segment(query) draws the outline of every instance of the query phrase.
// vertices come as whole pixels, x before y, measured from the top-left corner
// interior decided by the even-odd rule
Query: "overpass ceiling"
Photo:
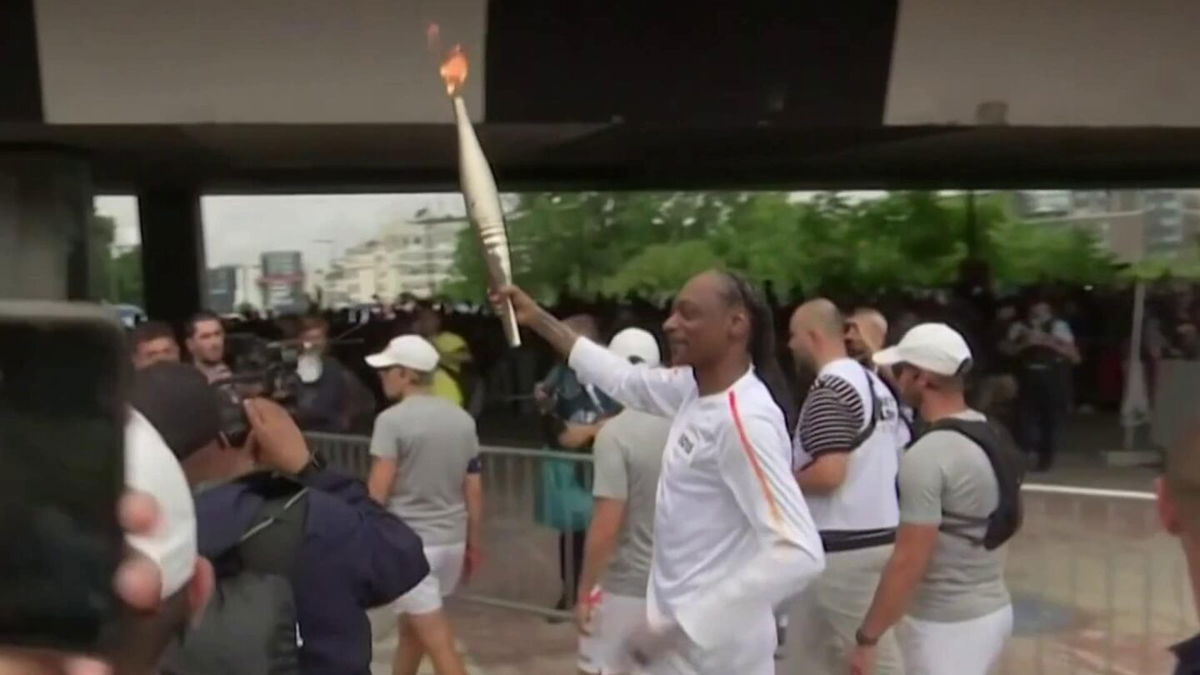
[[[878,127],[873,128],[695,127],[656,125],[616,125],[484,124],[478,130],[502,189],[571,188],[827,188],[1163,184],[1200,184],[1200,129],[1126,128],[1061,129],[1029,127]],[[99,188],[119,190],[154,182],[198,182],[208,189],[237,191],[453,189],[457,182],[456,136],[449,125],[44,125],[0,124],[0,150],[68,149],[89,156]]]
[[[0,149],[52,147],[89,156],[102,189],[127,189],[147,181],[199,183],[214,191],[451,189],[456,183],[456,135],[423,38],[426,19],[441,21],[448,40],[461,41],[473,60],[465,94],[502,188],[839,187],[1200,184],[1200,87],[1194,86],[1200,4],[1194,0],[1140,0],[1135,11],[1123,0],[1012,0],[1006,3],[933,0],[772,0],[718,13],[684,0],[638,3],[576,0],[547,13],[545,0],[354,0],[208,0],[201,9],[159,0],[106,0],[80,21],[78,0],[0,0]]]

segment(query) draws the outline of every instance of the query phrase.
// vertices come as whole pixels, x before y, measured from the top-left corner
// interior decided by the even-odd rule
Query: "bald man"
[[[787,672],[802,675],[844,675],[848,657],[856,645],[855,633],[870,606],[874,590],[893,549],[900,514],[895,490],[900,452],[909,439],[907,426],[900,421],[897,399],[875,373],[847,355],[846,323],[834,303],[820,298],[800,306],[791,318],[789,346],[798,365],[818,374],[804,402],[793,441],[793,469],[821,537],[828,565],[822,575],[797,598],[788,616]],[[888,675],[903,673],[899,652],[892,635],[883,635],[878,652],[877,672]]]
[[[1200,433],[1193,432],[1183,442],[1176,445],[1168,455],[1165,476],[1157,482],[1158,506],[1161,519],[1166,530],[1179,538],[1187,563],[1196,606],[1200,612]],[[1200,672],[1200,634],[1172,648],[1179,661],[1176,675],[1190,675]]]
[[[885,345],[888,329],[888,322],[885,316],[879,311],[873,308],[863,307],[855,310],[846,320],[845,340],[849,355],[865,365],[871,365],[871,356]]]

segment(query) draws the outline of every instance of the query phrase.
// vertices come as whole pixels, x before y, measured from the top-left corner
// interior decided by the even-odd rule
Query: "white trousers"
[[[601,591],[598,605],[594,608],[590,635],[579,637],[579,671],[596,675],[627,675],[634,672],[635,667],[625,650],[628,639],[647,622],[646,598],[624,596]]]
[[[776,675],[774,656],[776,644],[776,631],[773,614],[766,614],[746,625],[728,626],[730,638],[714,649],[704,650],[692,643],[684,644],[679,651],[668,654],[654,663],[635,670],[635,675]]]
[[[856,644],[855,634],[871,605],[883,570],[894,549],[893,544],[849,551],[827,553],[825,570],[791,602],[783,651],[786,657],[781,673],[789,675],[843,675],[847,672],[850,655]],[[880,639],[876,652],[875,675],[901,675],[905,672],[893,631],[887,631]]]
[[[985,675],[998,661],[1005,645],[1012,632],[1013,614],[1011,604],[977,619],[959,622],[936,622],[906,617],[897,628],[897,636],[903,656],[907,673],[911,675]]]

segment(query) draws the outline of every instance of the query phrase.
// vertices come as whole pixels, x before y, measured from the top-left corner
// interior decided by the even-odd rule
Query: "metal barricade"
[[[460,595],[472,601],[555,617],[568,618],[573,607],[577,580],[582,563],[583,545],[591,507],[592,457],[588,454],[484,446],[483,475],[485,498],[485,534],[487,562],[479,575]]]
[[[583,544],[591,502],[592,458],[590,454],[490,446],[482,446],[485,517],[485,564],[482,571],[459,596],[476,602],[564,619],[569,618],[574,602],[575,584],[582,562]],[[311,450],[320,452],[331,468],[365,479],[370,468],[369,437],[318,433],[306,433]]]
[[[1109,673],[1116,675],[1136,675],[1170,671],[1173,660],[1166,647],[1196,630],[1185,560],[1178,542],[1162,531],[1158,523],[1153,494],[1147,493],[1028,484],[1025,488],[1025,518],[1022,530],[1009,546],[1006,577],[1014,600],[1015,617],[1014,636],[1006,648],[1001,672],[1014,674]]]
[[[1045,485],[1026,485],[1024,528],[1008,546],[1007,580],[1014,599],[1015,627],[998,672],[1008,675],[1086,673],[1133,675],[1170,671],[1171,661],[1167,646],[1196,630],[1185,560],[1177,541],[1160,530],[1151,493],[1085,489]],[[556,607],[562,599],[570,606],[573,578],[582,550],[582,526],[575,533],[565,513],[578,508],[571,485],[583,491],[591,487],[591,455],[499,447],[484,447],[486,563],[481,573],[461,596],[486,604],[566,619],[570,613]],[[364,477],[369,465],[368,438],[309,434],[310,443],[322,450],[331,465]]]
[[[369,452],[370,438],[365,436],[348,435],[312,432],[306,432],[305,436],[311,452],[319,452],[329,467],[365,480],[370,468],[370,456]]]

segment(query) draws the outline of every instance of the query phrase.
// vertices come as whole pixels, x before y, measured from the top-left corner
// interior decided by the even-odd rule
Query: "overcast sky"
[[[433,215],[459,215],[464,207],[459,192],[428,194],[367,194],[206,196],[201,199],[207,266],[258,264],[261,252],[301,250],[305,266],[314,269],[326,268],[330,254],[340,255],[346,248],[377,236],[382,225],[399,220],[411,219],[420,208],[428,208]],[[136,245],[140,240],[136,199],[131,196],[100,196],[95,199],[96,211],[117,221],[116,242],[118,246]],[[843,193],[853,198],[869,198],[887,194],[879,191],[855,191]],[[802,199],[815,193],[793,193]],[[326,240],[333,240],[331,252]]]
[[[300,250],[306,266],[325,268],[330,253],[330,245],[323,240],[332,240],[334,252],[339,255],[345,248],[377,236],[382,225],[398,220],[411,219],[420,208],[427,208],[435,215],[462,214],[462,196],[458,193],[406,194],[207,196],[201,200],[207,263],[210,267],[231,264],[257,264],[261,252],[277,250]],[[114,218],[117,223],[116,244],[120,246],[136,245],[140,240],[136,199],[130,196],[100,196],[95,199],[97,212]]]

